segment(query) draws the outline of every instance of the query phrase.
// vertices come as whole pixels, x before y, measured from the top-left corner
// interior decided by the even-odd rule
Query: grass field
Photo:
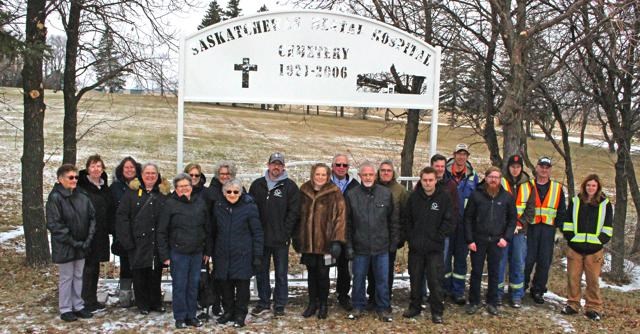
[[[304,114],[300,105],[279,112],[201,104],[187,105],[185,119],[185,162],[200,162],[208,174],[215,162],[223,158],[235,161],[243,174],[261,173],[271,151],[283,151],[288,162],[309,160],[329,161],[336,152],[347,152],[355,163],[367,160],[378,161],[389,158],[399,163],[405,124],[398,122],[385,122],[379,119],[365,121],[351,117],[337,118],[329,114],[318,116]],[[466,316],[461,308],[448,303],[443,326],[433,326],[426,316],[411,320],[402,319],[401,312],[408,303],[405,289],[397,292],[394,298],[394,323],[387,325],[369,318],[355,322],[344,320],[344,313],[332,306],[328,321],[304,320],[299,316],[304,304],[304,297],[293,298],[287,319],[250,319],[246,332],[411,332],[486,333],[635,332],[640,328],[640,291],[622,292],[611,289],[603,289],[607,315],[601,323],[588,322],[583,316],[567,317],[559,314],[560,302],[553,300],[539,308],[526,298],[524,308],[518,311],[505,307],[500,318],[490,317],[486,312],[473,316]],[[157,97],[109,95],[91,92],[80,104],[79,134],[91,129],[78,144],[78,165],[82,166],[87,156],[98,152],[104,157],[109,173],[124,156],[132,155],[141,162],[152,161],[158,163],[163,174],[171,178],[175,172],[176,142],[176,100]],[[143,320],[132,311],[113,308],[87,322],[64,324],[57,317],[57,274],[55,266],[34,270],[24,266],[24,237],[0,244],[0,311],[4,316],[0,321],[0,332],[86,332],[91,331],[164,332],[172,328],[173,322],[169,314]],[[20,158],[22,154],[22,125],[22,95],[18,89],[0,89],[0,93],[10,105],[0,107],[0,144],[0,170],[4,177],[0,179],[0,233],[21,224],[20,203]],[[55,170],[61,162],[63,105],[62,94],[47,91],[45,96],[47,105],[45,120],[45,197],[55,182]],[[580,147],[576,144],[572,148],[576,183],[587,173],[597,172],[602,176],[608,193],[613,194],[613,164],[615,157],[602,149],[591,146]],[[438,151],[448,156],[457,142],[472,144],[471,161],[480,172],[489,166],[486,147],[471,129],[439,126]],[[539,139],[529,142],[529,156],[550,155],[556,162],[552,176],[560,181],[564,180],[561,159],[548,142]],[[426,165],[429,157],[428,126],[422,124],[415,155],[414,171]],[[560,296],[565,296],[565,277],[561,262],[561,250],[557,248],[550,286],[552,292]],[[308,175],[306,167],[290,171],[301,181]],[[635,223],[635,213],[631,213],[628,220],[630,234]],[[224,327],[226,333],[234,330]]]

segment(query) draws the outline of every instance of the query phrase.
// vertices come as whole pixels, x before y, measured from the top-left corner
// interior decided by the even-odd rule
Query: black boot
[[[233,320],[234,317],[232,313],[225,313],[217,319],[217,323],[222,324],[224,324]]]
[[[318,316],[317,314],[318,319],[326,319],[328,315],[328,309],[327,304],[325,301],[324,303],[320,303],[318,310]]]
[[[306,318],[310,317],[316,314],[317,310],[318,310],[317,303],[315,302],[310,302],[307,307],[302,314],[303,317]]]

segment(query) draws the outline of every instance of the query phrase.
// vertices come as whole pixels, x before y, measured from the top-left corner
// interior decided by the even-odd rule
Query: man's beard
[[[498,183],[497,185],[487,184],[486,189],[487,193],[492,197],[496,197],[500,189],[500,185]]]

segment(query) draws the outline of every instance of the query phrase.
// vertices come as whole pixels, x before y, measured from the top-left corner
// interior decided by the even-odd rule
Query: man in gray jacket
[[[376,311],[380,320],[387,322],[391,322],[388,278],[389,272],[389,253],[396,251],[400,237],[400,232],[398,216],[398,208],[394,208],[392,194],[388,188],[375,183],[376,170],[373,164],[366,162],[359,167],[359,175],[361,179],[361,185],[352,189],[346,196],[347,210],[347,257],[352,259],[353,282],[352,289],[352,301],[355,312],[349,315],[349,319],[357,319],[362,315],[367,303],[365,292],[365,281],[367,273],[371,267],[374,274],[376,285],[375,299],[376,303]]]

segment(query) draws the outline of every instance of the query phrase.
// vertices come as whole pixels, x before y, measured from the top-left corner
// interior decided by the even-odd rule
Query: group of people
[[[410,301],[403,317],[416,317],[428,303],[433,323],[442,323],[446,297],[465,307],[469,315],[481,308],[480,288],[485,261],[488,265],[487,311],[495,316],[507,295],[511,306],[519,309],[527,287],[535,303],[543,304],[557,227],[567,239],[568,302],[561,312],[568,315],[580,312],[582,272],[587,275],[586,316],[599,321],[603,308],[598,285],[604,245],[612,235],[612,209],[597,175],[589,175],[582,184],[578,195],[566,204],[562,185],[550,179],[551,158],[539,158],[533,179],[523,169],[522,156],[510,156],[504,171],[489,166],[482,181],[469,161],[469,146],[459,143],[449,159],[437,153],[419,174],[419,181],[411,192],[397,181],[394,163],[388,159],[377,165],[367,161],[358,166],[359,182],[348,172],[351,166],[347,154],[335,154],[331,165],[320,163],[312,165],[308,181],[299,187],[287,174],[284,154],[277,152],[270,154],[264,176],[252,181],[248,192],[236,175],[235,164],[225,160],[216,165],[208,187],[200,164],[190,164],[173,179],[173,193],[170,182],[160,175],[157,164],[141,164],[128,156],[116,167],[114,182],[109,186],[105,163],[98,154],[88,158],[84,170],[79,172],[74,165],[64,164],[57,170],[57,180],[46,204],[47,226],[51,233],[52,258],[59,268],[59,306],[61,319],[68,321],[91,317],[93,312],[106,308],[96,298],[100,262],[109,261],[109,234],[114,235],[110,251],[120,257],[120,305],[129,307],[133,298],[140,314],[164,311],[161,287],[162,268],[170,268],[172,279],[172,307],[176,328],[202,327],[201,316],[196,316],[199,302],[200,271],[209,272],[213,299],[208,303],[219,324],[230,323],[237,327],[243,327],[248,312],[250,280],[255,274],[259,300],[250,313],[257,315],[272,311],[274,316],[284,316],[288,300],[289,246],[302,255],[300,261],[307,267],[308,302],[301,316],[323,319],[328,317],[329,269],[335,265],[337,274],[336,291],[338,304],[348,312],[348,319],[357,319],[370,310],[383,322],[392,322],[391,299],[397,250],[407,245],[410,282]],[[469,251],[472,265],[468,296],[464,297]],[[275,288],[270,285],[270,265],[273,260]],[[508,264],[508,294],[504,292]]]

